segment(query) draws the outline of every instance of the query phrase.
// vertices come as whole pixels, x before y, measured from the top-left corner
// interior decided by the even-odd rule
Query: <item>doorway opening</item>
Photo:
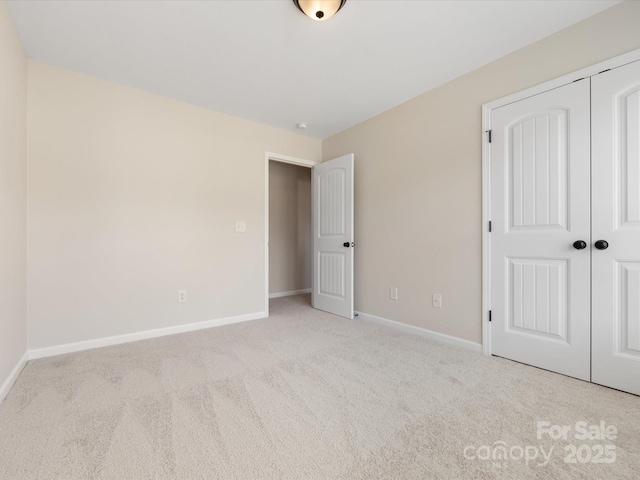
[[[312,274],[311,201],[311,170],[302,166],[271,160],[269,170],[269,299],[311,292]]]
[[[312,202],[312,168],[317,162],[275,154],[267,153],[265,159],[266,196],[265,227],[265,313],[269,315],[269,299],[311,292],[312,284]]]

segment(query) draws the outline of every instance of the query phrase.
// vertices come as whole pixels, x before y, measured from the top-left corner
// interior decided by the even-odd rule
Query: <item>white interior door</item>
[[[496,109],[491,112],[492,141],[491,146],[491,221],[491,281],[492,301],[491,347],[493,354],[586,380],[590,380],[590,226],[590,126],[589,79],[585,79]]]
[[[312,303],[315,308],[348,318],[353,318],[354,302],[353,252],[354,248],[353,220],[354,204],[353,188],[354,180],[354,154],[349,154],[314,166],[312,187],[313,191],[312,219],[313,225],[313,280]]]
[[[592,77],[593,219],[592,279],[593,285],[592,310],[593,320],[592,361],[592,381],[624,391],[640,394],[640,62],[635,62]],[[608,246],[597,244],[599,240],[607,241]]]

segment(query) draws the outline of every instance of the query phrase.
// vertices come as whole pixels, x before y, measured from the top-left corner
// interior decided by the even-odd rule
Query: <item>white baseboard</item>
[[[469,349],[478,353],[482,353],[482,344],[473,342],[456,337],[409,325],[395,321],[372,315],[360,312],[357,312],[359,319],[365,320],[386,326],[409,333],[421,336],[426,338],[445,343]]]
[[[28,356],[28,352],[25,352],[21,359],[18,362],[0,388],[0,404],[4,400],[14,384],[22,370],[25,366],[29,358]]]
[[[273,293],[269,294],[269,298],[278,298],[288,296],[311,293],[312,289],[311,288],[307,289],[298,290],[290,291]]]
[[[268,317],[264,312],[247,314],[182,325],[162,328],[127,334],[101,338],[54,346],[28,350],[28,359],[36,359],[74,352],[109,346],[122,344],[131,342],[204,329],[259,319]]]

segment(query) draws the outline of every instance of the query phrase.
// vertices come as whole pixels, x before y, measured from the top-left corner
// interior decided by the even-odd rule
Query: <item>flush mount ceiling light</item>
[[[293,1],[297,8],[309,17],[317,21],[323,21],[329,19],[343,7],[347,0],[293,0]]]

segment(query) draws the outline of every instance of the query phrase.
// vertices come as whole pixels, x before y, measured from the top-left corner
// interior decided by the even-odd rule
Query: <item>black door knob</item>
[[[599,240],[595,242],[595,247],[600,250],[604,250],[608,248],[609,245],[607,241],[603,240]]]
[[[345,242],[344,241],[343,246],[348,248],[350,245],[350,243],[349,242]]]
[[[587,247],[587,243],[586,242],[582,240],[579,240],[575,242],[574,241],[573,246],[574,248],[580,250],[584,249]]]

